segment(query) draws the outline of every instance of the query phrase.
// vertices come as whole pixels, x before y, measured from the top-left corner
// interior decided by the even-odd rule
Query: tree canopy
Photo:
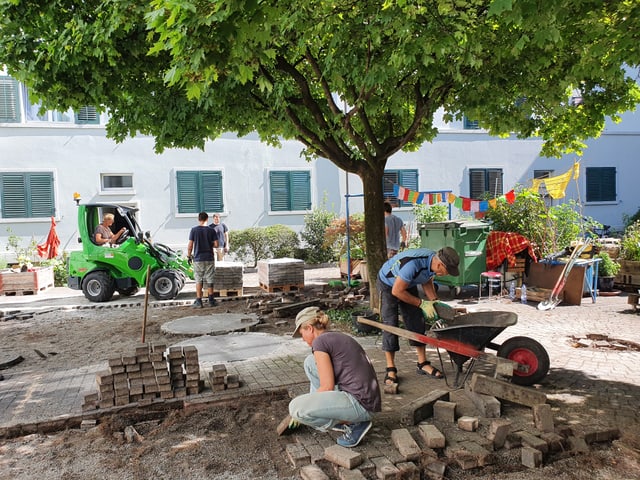
[[[264,141],[277,145],[280,138],[295,138],[304,144],[306,156],[323,156],[343,170],[360,175],[364,185],[367,247],[370,269],[373,274],[384,260],[382,175],[389,157],[400,150],[413,150],[438,135],[433,123],[435,111],[443,107],[448,120],[466,115],[494,135],[538,136],[544,140],[542,154],[552,156],[582,149],[584,139],[599,136],[606,118],[634,108],[640,99],[636,78],[630,78],[625,67],[640,65],[640,3],[635,0],[556,0],[548,3],[537,0],[389,0],[378,2],[347,0],[239,0],[235,1],[175,0],[54,0],[48,1],[0,0],[0,62],[50,109],[92,105],[109,110],[108,136],[120,141],[139,133],[155,136],[157,151],[172,147],[198,147],[228,130],[242,135],[256,130]],[[569,96],[582,97],[578,105],[568,102]]]

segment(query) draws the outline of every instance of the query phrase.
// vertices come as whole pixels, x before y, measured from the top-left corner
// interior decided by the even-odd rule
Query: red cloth
[[[60,240],[57,234],[56,229],[56,224],[54,218],[55,217],[51,217],[51,227],[47,238],[44,244],[37,245],[37,250],[40,257],[48,259],[54,259],[58,254],[58,249],[60,244]]]
[[[516,265],[516,259],[515,255],[526,249],[534,262],[537,261],[532,247],[528,239],[520,234],[512,232],[491,231],[487,237],[486,246],[486,266],[488,270],[496,269],[501,265],[506,258],[508,261],[508,265],[512,267]]]

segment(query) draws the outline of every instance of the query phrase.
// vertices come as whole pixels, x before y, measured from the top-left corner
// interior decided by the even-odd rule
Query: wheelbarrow
[[[435,347],[440,357],[440,348],[446,350],[456,367],[456,375],[454,386],[458,386],[459,377],[463,372],[463,365],[471,359],[463,383],[471,372],[477,360],[496,364],[496,375],[509,376],[512,382],[519,385],[528,386],[538,383],[547,375],[550,364],[548,353],[540,343],[528,337],[520,336],[510,338],[500,345],[492,341],[508,327],[517,324],[517,315],[511,312],[493,311],[483,311],[456,315],[423,334],[419,334],[405,329],[388,325],[361,317],[357,318],[359,322],[375,327],[393,334]],[[496,354],[485,353],[485,349],[495,350]]]

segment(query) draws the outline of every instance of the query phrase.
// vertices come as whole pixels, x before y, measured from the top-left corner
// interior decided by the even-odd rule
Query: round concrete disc
[[[225,362],[241,361],[258,357],[274,357],[299,354],[310,353],[309,347],[299,338],[295,338],[262,333],[240,333],[236,332],[228,335],[195,337],[173,345],[182,347],[192,345],[197,348],[199,363],[209,365]]]
[[[214,335],[243,330],[258,324],[259,320],[255,314],[242,314],[224,313],[199,316],[193,316],[185,317],[168,322],[162,325],[161,329],[162,333],[173,334],[210,335]]]

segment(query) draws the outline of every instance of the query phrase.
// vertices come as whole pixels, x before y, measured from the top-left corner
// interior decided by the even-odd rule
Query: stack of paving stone
[[[214,292],[218,292],[222,295],[227,295],[230,293],[242,296],[243,288],[243,264],[240,262],[230,262],[223,261],[215,263],[215,273]]]
[[[83,410],[121,406],[136,402],[140,405],[147,405],[154,402],[200,393],[200,379],[198,353],[195,346],[171,347],[167,358],[165,352],[167,347],[163,344],[145,344],[136,348],[135,355],[124,355],[108,360],[109,369],[95,373],[99,392],[86,395],[84,399]]]
[[[271,291],[270,289],[281,287],[289,287],[304,288],[304,263],[302,260],[287,258],[280,259],[276,259],[262,260],[258,261],[258,278],[261,288]]]
[[[211,371],[208,374],[209,382],[213,392],[223,391],[223,390],[227,389],[240,388],[240,383],[239,376],[236,374],[228,374],[225,364],[218,364],[213,366]]]

